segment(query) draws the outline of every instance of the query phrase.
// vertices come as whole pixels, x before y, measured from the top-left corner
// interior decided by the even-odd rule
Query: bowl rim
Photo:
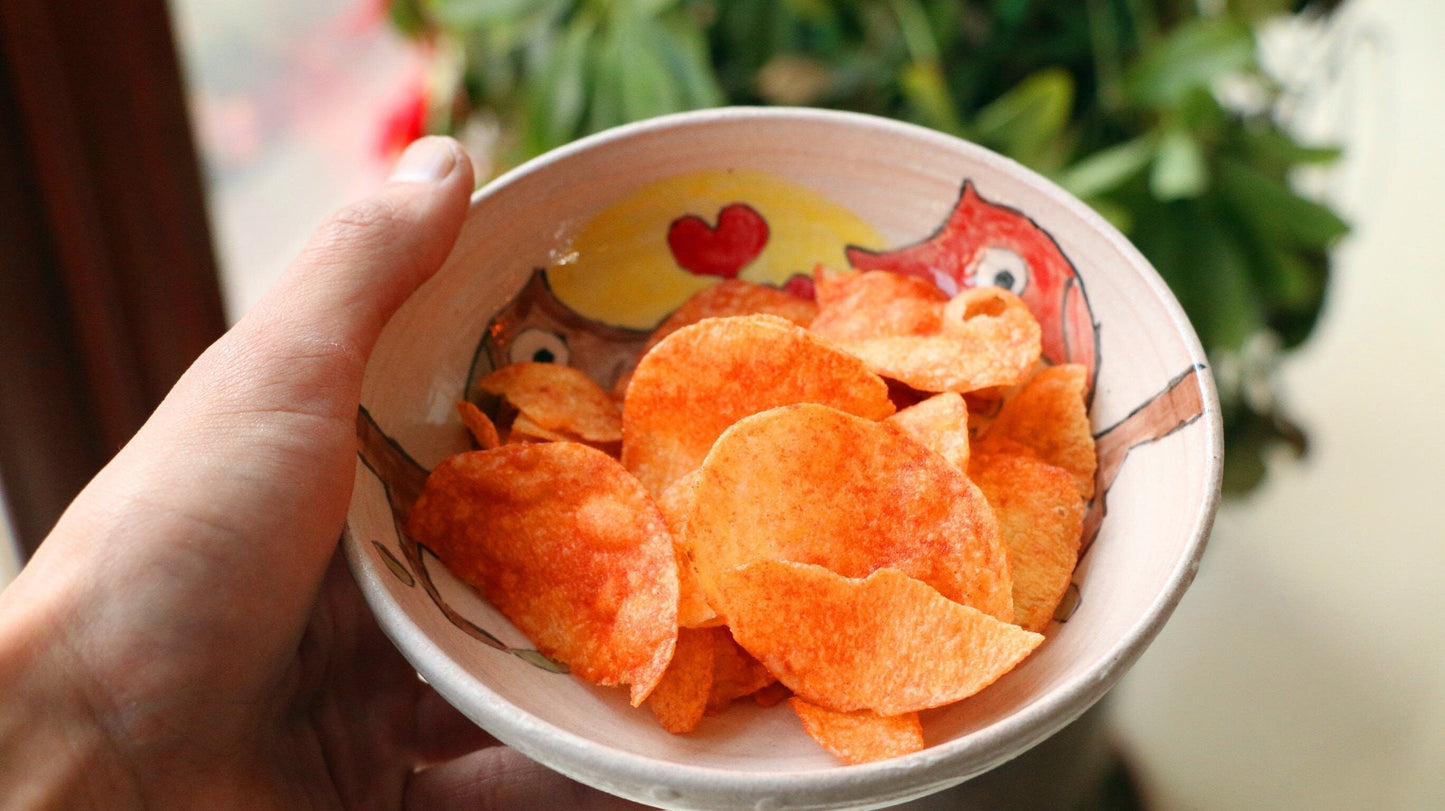
[[[1210,468],[1202,483],[1206,491],[1189,530],[1190,536],[1160,589],[1137,622],[1106,648],[1099,667],[1066,680],[999,721],[968,734],[892,760],[803,772],[744,773],[668,760],[598,744],[525,712],[470,675],[391,599],[378,573],[348,528],[342,537],[348,563],[378,623],[407,659],[444,698],[505,743],[552,768],[591,785],[651,804],[727,796],[733,805],[794,796],[805,803],[788,807],[834,807],[863,797],[866,804],[892,803],[955,785],[1000,765],[1058,731],[1105,695],[1159,633],[1195,577],[1220,499],[1223,451],[1222,425],[1217,393],[1202,346],[1176,298],[1146,258],[1104,218],[1055,183],[1011,159],[960,138],[909,123],[861,113],[799,107],[724,107],[666,115],[617,127],[563,145],[503,173],[474,192],[469,207],[474,209],[525,177],[584,152],[661,131],[684,131],[725,122],[803,122],[816,126],[842,125],[887,137],[899,137],[967,155],[970,160],[992,165],[1050,200],[1128,259],[1168,316],[1200,374],[1206,451]]]

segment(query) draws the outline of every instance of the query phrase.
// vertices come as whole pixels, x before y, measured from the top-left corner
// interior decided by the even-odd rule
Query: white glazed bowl
[[[466,224],[445,266],[389,323],[367,368],[358,425],[364,447],[344,541],[350,564],[380,624],[420,673],[447,699],[503,742],[580,781],[647,804],[684,808],[861,808],[888,805],[957,784],[1014,757],[1079,716],[1112,687],[1156,635],[1194,576],[1216,508],[1222,450],[1218,407],[1201,348],[1180,307],[1150,265],[1119,233],[1084,205],[1033,172],[975,145],[913,126],[860,115],[813,110],[741,108],[682,114],[615,129],[556,150],[509,173],[475,193]],[[852,215],[873,230],[880,249],[928,240],[949,217],[965,181],[990,202],[1012,208],[1043,230],[1078,272],[1096,330],[1097,375],[1091,414],[1105,470],[1100,482],[1109,509],[1074,576],[1081,600],[1071,617],[1048,628],[1046,643],[1019,667],[973,698],[923,714],[925,750],[873,765],[844,766],[806,737],[787,705],[763,709],[744,701],[683,737],[664,732],[647,710],[628,707],[625,690],[597,688],[540,666],[527,641],[481,599],[451,579],[435,558],[403,539],[392,511],[414,497],[422,470],[468,446],[453,405],[467,393],[469,375],[493,362],[482,343],[492,325],[522,318],[562,333],[575,365],[602,368],[639,333],[602,327],[568,312],[572,305],[518,294],[538,268],[551,268],[555,288],[578,261],[603,268],[565,287],[594,316],[632,295],[654,302],[666,284],[637,283],[585,290],[612,262],[594,227],[607,211],[625,210],[602,234],[642,229],[631,241],[663,240],[666,226],[639,221],[654,207],[627,196],[642,188],[667,188],[665,209],[712,219],[736,178],[777,178],[792,190],[781,197],[844,226]],[[801,221],[783,211],[769,239],[783,246]],[[695,202],[675,177],[710,176]]]

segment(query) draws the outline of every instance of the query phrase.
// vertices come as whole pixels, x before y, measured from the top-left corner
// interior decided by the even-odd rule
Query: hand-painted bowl
[[[361,451],[344,544],[353,570],[383,629],[440,694],[499,739],[575,779],[644,803],[679,808],[862,808],[888,805],[961,783],[1025,751],[1080,715],[1112,687],[1160,630],[1196,572],[1217,503],[1222,449],[1218,407],[1204,354],[1177,302],[1145,259],[1102,218],[1042,177],[978,146],[914,126],[855,114],[795,109],[725,109],[655,119],[589,137],[521,166],[476,192],[461,235],[444,267],[390,321],[367,368],[358,423]],[[648,710],[629,707],[625,690],[593,687],[553,667],[501,616],[398,529],[428,470],[445,456],[469,448],[455,408],[481,374],[513,360],[548,360],[577,366],[608,387],[635,357],[649,330],[694,291],[731,276],[807,291],[806,277],[816,265],[889,268],[926,276],[947,290],[996,283],[1018,292],[1044,324],[1044,355],[1089,366],[1100,469],[1070,616],[1049,626],[1045,643],[1026,662],[974,697],[924,714],[925,750],[868,765],[843,765],[806,736],[789,707],[740,704],[681,737],[662,730]]]

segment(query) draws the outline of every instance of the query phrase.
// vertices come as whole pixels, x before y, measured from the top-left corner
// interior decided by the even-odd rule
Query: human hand
[[[337,551],[356,465],[355,419],[365,361],[386,319],[441,265],[458,233],[473,183],[471,163],[450,139],[428,138],[408,149],[391,181],[372,197],[342,210],[324,225],[267,296],[192,366],[137,435],[75,500],[31,561],[0,599],[0,794],[21,807],[287,808],[618,808],[635,806],[577,785],[498,745],[426,687],[379,631]]]

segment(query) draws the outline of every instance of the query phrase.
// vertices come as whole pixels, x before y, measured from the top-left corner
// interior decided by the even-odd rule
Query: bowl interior
[[[1217,407],[1202,351],[1176,302],[1143,258],[1103,220],[1037,175],[980,148],[915,127],[861,116],[816,111],[743,109],[681,115],[605,133],[550,154],[494,182],[475,196],[462,234],[444,269],[403,307],[386,329],[367,368],[359,427],[363,448],[345,542],[353,568],[384,628],[425,678],[472,718],[520,750],[586,782],[645,802],[693,807],[832,807],[877,805],[941,788],[992,767],[1060,728],[1104,694],[1153,637],[1193,577],[1217,500],[1221,445]],[[968,182],[978,197],[1027,221],[1062,253],[1076,276],[1091,329],[1073,330],[1070,341],[1088,341],[1096,373],[1091,417],[1110,476],[1101,482],[1103,517],[1075,575],[1079,604],[1067,621],[1051,624],[1047,642],[1018,668],[972,699],[924,714],[925,751],[885,763],[845,767],[806,737],[788,707],[737,706],[682,737],[664,732],[646,709],[629,708],[624,690],[598,689],[549,669],[514,628],[397,530],[393,508],[414,495],[420,473],[468,444],[454,408],[474,374],[506,359],[483,341],[502,330],[532,353],[548,335],[561,336],[569,361],[605,378],[667,309],[717,276],[686,270],[667,237],[674,220],[691,214],[720,229],[720,210],[740,201],[761,214],[769,226],[766,251],[747,259],[740,276],[777,284],[819,262],[842,267],[845,245],[888,251],[940,234]],[[1003,266],[1029,261],[1027,250],[1002,253]]]

